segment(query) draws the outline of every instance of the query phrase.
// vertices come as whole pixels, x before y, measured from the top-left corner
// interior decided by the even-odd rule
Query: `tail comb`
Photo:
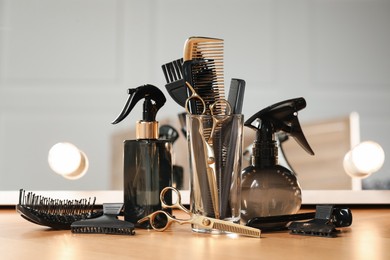
[[[117,219],[117,215],[118,216],[123,206],[123,203],[104,203],[103,206],[103,215],[97,218],[93,219],[89,219],[77,221],[71,224],[71,229],[72,233],[97,233],[106,234],[129,235],[135,235],[134,224],[121,220]]]

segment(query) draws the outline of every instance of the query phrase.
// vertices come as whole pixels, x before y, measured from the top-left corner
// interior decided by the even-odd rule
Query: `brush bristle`
[[[34,194],[32,191],[27,193],[21,188],[19,196],[19,203],[16,207],[18,212],[26,219],[36,224],[47,226],[57,229],[70,229],[71,223],[78,220],[97,217],[102,215],[102,212],[95,211],[95,204],[96,198],[91,199],[67,200],[53,199]]]
[[[181,58],[162,65],[162,69],[167,83],[169,83],[177,81],[183,79],[183,73],[182,69],[183,63],[183,58]]]

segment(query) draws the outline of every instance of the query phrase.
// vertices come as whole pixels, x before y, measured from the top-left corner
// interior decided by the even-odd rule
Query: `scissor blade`
[[[218,191],[217,178],[215,170],[215,160],[214,153],[211,146],[206,142],[204,142],[205,147],[206,145],[207,151],[207,161],[207,177],[211,194],[215,217],[218,218],[220,217],[220,212],[219,208],[220,208],[219,196]]]
[[[260,229],[244,226],[237,224],[231,223],[227,221],[217,220],[213,220],[212,228],[217,229],[223,231],[239,234],[241,235],[253,237],[260,238],[261,234],[261,230]]]
[[[256,228],[245,226],[238,224],[232,223],[228,221],[221,220],[213,218],[206,217],[198,215],[195,215],[190,223],[201,226],[204,228],[211,229],[217,229],[221,231],[229,232],[230,233],[234,233],[246,236],[260,238],[261,234],[261,230]]]

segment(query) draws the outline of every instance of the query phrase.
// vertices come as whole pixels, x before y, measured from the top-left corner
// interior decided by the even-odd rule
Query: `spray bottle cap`
[[[303,97],[283,101],[270,106],[256,113],[245,122],[244,125],[257,131],[256,142],[272,142],[274,139],[274,133],[281,131],[285,132],[287,134],[292,136],[305,151],[314,156],[314,153],[306,139],[301,128],[298,118],[298,111],[306,107],[306,102]],[[252,124],[259,120],[259,124],[255,125]]]
[[[136,139],[158,139],[159,135],[158,130],[158,123],[155,119],[158,111],[165,103],[166,99],[162,91],[158,88],[149,84],[148,84],[135,88],[129,88],[128,91],[129,96],[124,107],[118,117],[111,124],[116,124],[122,121],[131,111],[140,99],[145,99],[143,106],[143,120],[137,121],[136,128]]]

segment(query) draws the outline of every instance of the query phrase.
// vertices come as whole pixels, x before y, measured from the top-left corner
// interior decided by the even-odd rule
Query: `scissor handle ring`
[[[162,190],[160,194],[160,199],[163,208],[166,207],[170,208],[174,206],[175,205],[179,205],[181,202],[181,195],[179,191],[176,188],[168,186],[163,189]],[[169,205],[165,200],[165,194],[171,190],[175,192],[177,196],[177,200],[176,203],[172,203],[172,205]]]
[[[169,214],[162,210],[157,210],[159,211],[156,211],[152,214],[149,216],[150,220],[150,224],[154,230],[159,231],[165,231],[171,224],[172,223],[172,219],[170,215]],[[167,223],[164,226],[160,228],[155,226],[154,222],[155,218],[160,214],[162,214],[166,216],[167,220],[166,219]]]
[[[176,188],[168,186],[168,187],[163,188],[160,194],[160,199],[162,207],[163,208],[179,209],[189,214],[191,212],[181,204],[181,193]],[[176,193],[177,198],[175,202],[175,203],[170,204],[166,203],[165,198],[165,194],[170,190],[171,190]]]
[[[206,105],[203,99],[199,96],[191,85],[191,84],[186,81],[185,83],[192,93],[186,100],[185,104],[185,108],[186,112],[190,114],[190,112],[188,108],[189,102],[191,99],[195,99],[199,100],[202,104],[203,105],[203,109],[201,114],[205,114],[206,110]]]
[[[225,115],[231,115],[232,111],[231,105],[230,104],[227,100],[223,99],[220,99],[214,102],[214,103],[210,105],[210,109],[211,115],[215,115],[214,113],[214,109],[216,105],[220,103],[224,103],[226,106],[226,111]]]

